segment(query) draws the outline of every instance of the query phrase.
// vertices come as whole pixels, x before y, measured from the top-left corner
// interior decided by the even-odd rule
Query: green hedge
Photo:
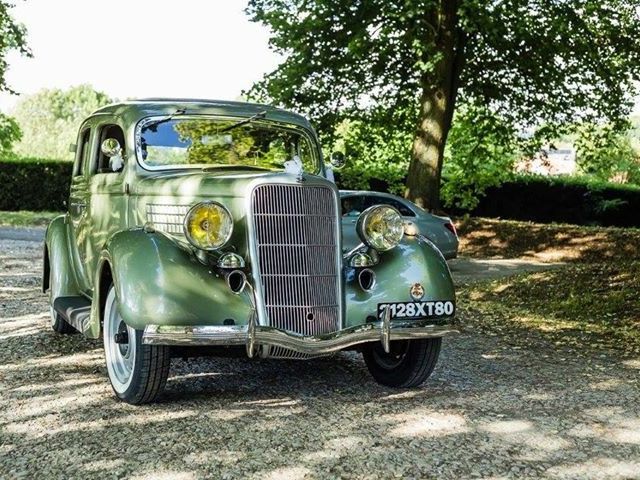
[[[513,180],[487,190],[476,209],[469,213],[476,216],[498,217],[507,219],[524,220],[545,223],[555,222],[585,225],[594,225],[628,227],[640,227],[640,186],[615,184],[595,181],[578,177],[549,177],[528,175],[517,177]]]
[[[66,161],[26,158],[12,160],[0,160],[0,210],[11,211],[23,210],[42,211],[61,211],[65,210],[64,203],[68,197],[72,171],[72,162]]]

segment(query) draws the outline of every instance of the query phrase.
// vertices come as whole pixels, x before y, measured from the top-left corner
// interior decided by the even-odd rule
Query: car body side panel
[[[47,248],[49,259],[49,266],[52,278],[49,284],[51,303],[57,298],[63,296],[77,296],[81,295],[81,290],[79,287],[76,273],[73,267],[74,263],[72,260],[70,252],[70,244],[69,225],[66,215],[60,215],[51,221],[46,231],[45,242]]]
[[[250,316],[251,304],[247,291],[237,295],[230,291],[223,276],[198,261],[188,247],[182,245],[170,236],[156,232],[145,232],[142,228],[117,232],[108,242],[101,256],[100,266],[104,267],[104,262],[108,262],[120,304],[120,313],[125,323],[137,329],[142,329],[149,324],[172,325],[223,325],[225,320],[233,319],[236,325],[246,325]],[[92,331],[100,328],[100,312],[95,295],[90,322]],[[96,274],[99,283],[100,268]]]
[[[423,301],[455,301],[455,292],[447,263],[435,245],[419,237],[405,237],[401,244],[392,250],[380,255],[380,263],[372,268],[376,275],[376,284],[370,292],[363,291],[359,286],[354,270],[348,272],[345,287],[346,318],[348,327],[365,323],[368,316],[377,317],[377,307],[378,303],[395,302],[410,302],[415,300],[410,297],[410,287],[416,283],[422,283],[425,293]]]

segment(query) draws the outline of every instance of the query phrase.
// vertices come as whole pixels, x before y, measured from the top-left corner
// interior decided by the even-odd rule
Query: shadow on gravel
[[[125,476],[133,478],[247,478],[358,477],[387,478],[395,474],[402,476],[452,478],[504,475],[542,475],[561,478],[633,478],[638,473],[640,440],[638,364],[551,349],[526,350],[495,337],[465,335],[447,340],[438,369],[421,390],[389,390],[372,382],[359,355],[353,352],[305,362],[230,359],[174,360],[166,393],[160,403],[135,408],[115,400],[109,388],[100,345],[77,336],[55,336],[41,317],[37,334],[7,338],[2,348],[0,412],[1,446],[0,473],[12,477],[20,473],[86,478]],[[11,351],[23,353],[18,359],[6,357],[8,343]]]
[[[32,288],[1,297],[4,304],[0,321],[0,478],[126,478],[143,479],[250,478],[489,478],[540,476],[551,478],[640,478],[640,358],[625,358],[609,350],[596,351],[556,344],[547,337],[515,329],[498,334],[476,331],[446,339],[437,370],[421,389],[391,390],[373,383],[359,354],[350,352],[305,362],[232,359],[174,360],[165,396],[157,404],[134,407],[116,401],[108,384],[101,345],[78,336],[59,336],[49,329],[45,302],[34,281]]]

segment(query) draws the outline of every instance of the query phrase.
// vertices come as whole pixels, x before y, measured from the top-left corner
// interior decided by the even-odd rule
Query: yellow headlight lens
[[[400,214],[395,208],[384,205],[375,205],[362,212],[357,223],[357,232],[364,243],[378,251],[386,251],[391,249],[398,245],[402,239],[404,234],[404,223]]]
[[[227,243],[231,235],[233,227],[233,221],[231,216],[227,209],[220,204],[215,202],[203,202],[192,207],[185,218],[184,225],[185,234],[190,243],[196,247],[205,250],[212,250],[220,248]]]

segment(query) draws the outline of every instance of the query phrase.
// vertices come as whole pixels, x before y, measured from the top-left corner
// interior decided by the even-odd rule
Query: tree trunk
[[[440,10],[437,15],[437,33],[436,45],[441,58],[433,72],[424,75],[421,83],[422,89],[418,121],[411,151],[411,158],[405,192],[405,197],[429,211],[439,210],[440,206],[440,184],[444,151],[454,112],[460,74],[464,57],[464,41],[457,24],[457,1],[442,0]]]

